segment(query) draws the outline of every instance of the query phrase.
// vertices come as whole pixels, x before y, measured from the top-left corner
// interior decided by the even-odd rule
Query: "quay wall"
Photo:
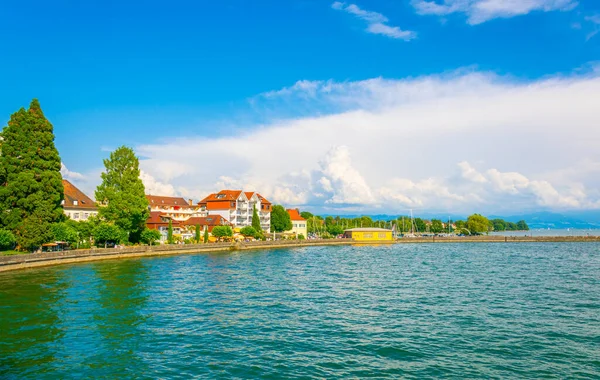
[[[228,243],[230,242],[218,243],[182,245],[170,245],[142,246],[110,249],[96,248],[81,250],[74,250],[5,256],[0,256],[0,272],[54,265],[104,260],[182,254],[191,254],[228,251],[285,248],[312,246],[343,245],[409,244],[414,243],[515,243],[538,242],[552,243],[565,242],[595,242],[600,243],[600,236],[542,236],[538,237],[532,236],[482,236],[460,237],[433,237],[426,237],[402,238],[396,241],[366,242],[358,242],[348,239],[286,240]]]

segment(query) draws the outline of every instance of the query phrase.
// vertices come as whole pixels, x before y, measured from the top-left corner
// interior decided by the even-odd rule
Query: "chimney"
[[[192,199],[188,199],[189,206],[193,206],[193,200]]]

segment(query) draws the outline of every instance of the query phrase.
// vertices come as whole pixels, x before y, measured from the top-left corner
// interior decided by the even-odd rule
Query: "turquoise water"
[[[424,244],[371,247],[318,247],[219,254],[191,255],[98,262],[0,274],[0,378],[190,378],[399,378],[447,377],[452,378],[600,378],[600,245],[592,243],[463,244]]]

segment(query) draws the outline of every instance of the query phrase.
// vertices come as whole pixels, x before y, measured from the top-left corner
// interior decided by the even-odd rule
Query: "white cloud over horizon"
[[[472,25],[480,24],[496,18],[509,18],[527,14],[531,12],[538,11],[546,12],[553,11],[568,11],[574,9],[579,3],[575,0],[445,0],[441,1],[435,0],[412,0],[412,4],[418,14],[423,15],[429,15],[444,16],[455,13],[463,13],[467,15],[467,22]]]
[[[331,7],[336,10],[342,11],[351,14],[367,23],[366,32],[373,34],[378,34],[397,39],[401,39],[407,41],[414,39],[418,35],[413,31],[403,30],[396,26],[392,26],[388,25],[389,19],[380,13],[362,9],[354,4],[347,4],[336,0]]]
[[[600,138],[598,96],[600,92],[599,73],[549,77],[542,80],[523,82],[485,72],[460,70],[452,73],[407,79],[377,78],[354,82],[300,81],[291,87],[261,95],[254,100],[267,104],[305,106],[313,111],[311,116],[287,118],[225,137],[186,136],[163,143],[136,146],[144,181],[150,190],[197,199],[223,188],[241,188],[260,192],[274,202],[325,212],[358,212],[399,213],[409,209],[451,212],[514,212],[541,209],[555,210],[600,208]],[[323,108],[333,111],[323,115]]]

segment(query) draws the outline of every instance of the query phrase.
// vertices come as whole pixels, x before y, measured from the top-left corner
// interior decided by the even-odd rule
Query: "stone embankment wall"
[[[327,240],[287,240],[232,243],[227,242],[203,244],[169,245],[143,246],[105,249],[101,248],[95,248],[83,250],[70,250],[58,252],[50,252],[5,256],[0,256],[0,272],[5,271],[43,266],[71,263],[112,259],[181,254],[187,254],[239,250],[278,248],[288,248],[321,245],[343,245],[352,244],[352,239],[331,239]]]
[[[309,246],[342,245],[355,244],[359,245],[421,243],[466,243],[470,242],[489,243],[542,242],[600,242],[600,236],[532,237],[475,236],[471,237],[425,237],[403,238],[394,242],[356,242],[351,239],[261,241],[252,242],[196,244],[188,245],[163,245],[105,249],[97,248],[82,250],[73,250],[58,252],[37,253],[7,256],[0,256],[0,272],[21,269],[62,264],[113,259],[180,254],[191,254],[223,251],[280,248],[289,248]]]

